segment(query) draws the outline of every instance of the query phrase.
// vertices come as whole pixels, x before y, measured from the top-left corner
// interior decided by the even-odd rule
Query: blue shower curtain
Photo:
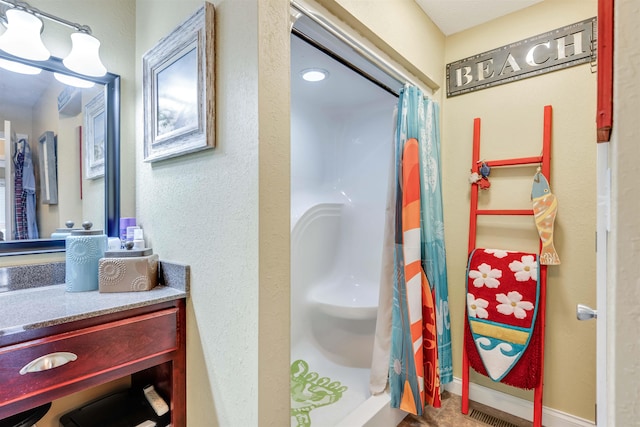
[[[426,316],[429,310],[424,301],[413,302],[407,300],[405,278],[403,273],[401,209],[402,189],[399,180],[395,188],[396,192],[395,227],[394,282],[391,336],[391,348],[389,376],[392,406],[405,409],[407,400],[414,401],[416,410],[419,415],[425,402],[420,400],[428,381],[436,381],[435,387],[451,382],[453,378],[448,300],[448,289],[445,250],[440,161],[439,114],[439,105],[426,97],[418,88],[406,85],[401,91],[398,107],[395,141],[395,177],[400,180],[403,150],[407,141],[414,138],[418,141],[419,151],[421,263],[428,281],[436,313],[435,320],[437,332],[437,360],[434,367],[439,373],[439,379],[425,367],[423,378],[414,378],[418,372],[424,372],[416,364],[429,362],[425,353],[425,361],[414,360],[415,343],[411,338],[408,319],[409,306],[420,303]],[[425,334],[428,326],[425,319]]]
[[[448,283],[445,252],[440,151],[439,105],[427,98],[422,98],[419,90],[415,88],[409,88],[409,93],[413,92],[418,106],[418,126],[420,133],[421,160],[422,230],[423,256],[423,268],[432,287],[435,291],[436,313],[438,337],[438,354],[441,385],[453,381],[449,309],[448,302]]]

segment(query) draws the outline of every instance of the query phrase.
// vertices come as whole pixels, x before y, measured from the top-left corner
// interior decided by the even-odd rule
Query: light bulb
[[[40,36],[43,23],[39,18],[25,11],[16,8],[10,9],[5,12],[7,19],[7,29],[0,37],[0,49],[10,54],[21,58],[38,61],[44,61],[50,58],[50,53],[43,43]]]
[[[72,49],[68,56],[63,60],[63,64],[70,70],[80,74],[95,77],[100,77],[105,75],[107,71],[100,59],[99,52],[100,42],[94,37],[89,34],[82,32],[76,32],[71,35],[72,43]]]

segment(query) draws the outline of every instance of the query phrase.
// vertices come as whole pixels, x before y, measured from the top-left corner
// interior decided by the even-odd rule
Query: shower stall
[[[389,88],[350,61],[357,61],[352,52],[346,67],[344,57],[335,52],[345,48],[336,44],[328,50],[329,37],[319,32],[304,15],[296,21],[291,37],[291,366],[292,426],[328,427],[333,426],[395,426],[402,418],[402,412],[390,409],[387,396],[370,396],[369,376],[376,323],[388,181],[393,152],[394,110],[398,99]],[[319,81],[306,81],[302,76],[309,70],[325,77]],[[386,80],[397,91],[403,84],[386,76]]]

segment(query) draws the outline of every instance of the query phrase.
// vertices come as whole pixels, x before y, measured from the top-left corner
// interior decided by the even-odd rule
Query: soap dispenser
[[[90,291],[98,289],[98,265],[99,259],[103,257],[107,246],[107,237],[102,230],[91,230],[93,223],[86,221],[82,223],[83,229],[73,230],[70,235],[66,237],[66,292],[73,292]]]

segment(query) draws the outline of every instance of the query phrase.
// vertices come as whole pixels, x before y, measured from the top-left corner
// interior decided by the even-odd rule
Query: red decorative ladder
[[[527,165],[541,165],[542,172],[550,183],[551,140],[552,120],[552,107],[548,104],[544,109],[543,144],[541,156],[496,160],[481,160],[491,168],[496,167]],[[534,408],[533,427],[542,427],[543,388],[544,376],[544,346],[546,303],[547,265],[540,265],[540,301],[538,310],[541,344],[540,379],[534,390]],[[514,209],[484,210],[478,208],[478,196],[479,186],[475,184],[471,186],[470,219],[468,250],[469,256],[476,247],[477,220],[480,215],[533,215],[533,209],[518,210]],[[462,414],[469,414],[469,362],[465,343],[463,344],[462,379]],[[480,150],[480,118],[474,119],[473,148],[471,170],[478,173],[481,165]]]

